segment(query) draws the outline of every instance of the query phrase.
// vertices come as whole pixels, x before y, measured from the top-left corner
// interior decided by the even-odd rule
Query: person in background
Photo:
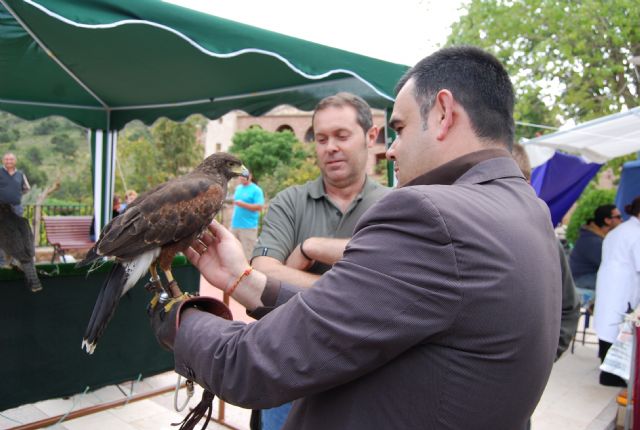
[[[114,218],[120,214],[121,212],[121,200],[119,196],[114,194],[113,198],[112,213],[112,218]]]
[[[234,194],[234,208],[231,223],[231,230],[237,239],[241,242],[246,258],[249,259],[254,248],[258,235],[258,227],[260,218],[260,214],[264,205],[264,197],[263,190],[254,182],[251,173],[248,177],[242,176],[239,177],[240,184],[236,188]]]
[[[631,215],[629,219],[607,234],[602,245],[602,259],[597,273],[595,306],[594,313],[594,326],[599,339],[599,357],[602,363],[611,345],[615,342],[618,335],[621,322],[629,309],[635,309],[640,303],[640,196],[637,196],[630,204],[625,206],[625,212]],[[626,387],[625,380],[609,372],[601,371],[599,380],[601,385]]]
[[[253,253],[252,266],[266,274],[283,281],[293,282],[300,286],[309,287],[340,258],[357,222],[363,213],[387,192],[387,188],[381,186],[366,174],[368,150],[376,141],[379,130],[374,124],[371,108],[365,100],[353,94],[343,92],[323,99],[316,105],[312,119],[317,160],[321,176],[302,185],[290,187],[282,191],[271,201],[269,209],[264,218],[262,231]],[[291,407],[290,403],[279,407],[252,413],[252,430],[277,430],[281,428]]]
[[[567,350],[575,334],[580,316],[580,303],[576,293],[576,289],[562,244],[559,239],[557,242],[562,274],[562,304],[560,332],[558,346],[556,352],[556,361]],[[530,183],[532,170],[530,160],[523,145],[515,143],[512,150],[512,154],[523,174],[526,180]]]
[[[379,130],[373,123],[371,109],[365,100],[353,94],[343,92],[323,99],[316,105],[312,119],[317,160],[321,175],[315,180],[283,190],[270,202],[269,209],[264,218],[262,231],[253,252],[252,267],[280,280],[294,283],[300,286],[310,286],[340,258],[357,222],[365,211],[388,191],[366,174],[368,151],[375,143]]]
[[[596,277],[601,260],[603,240],[607,234],[622,222],[620,211],[612,204],[600,205],[595,209],[593,218],[580,228],[579,235],[570,254],[570,264],[571,270],[579,295],[582,305],[586,307],[593,302],[596,285]]]
[[[22,216],[24,211],[21,202],[22,196],[30,190],[30,186],[26,176],[22,171],[16,168],[17,159],[14,153],[8,152],[2,157],[3,166],[0,170],[0,203],[6,203],[10,204],[17,215]]]
[[[124,212],[129,205],[137,198],[137,193],[134,189],[130,189],[126,191],[125,196],[125,201],[121,203],[119,211],[120,214]]]
[[[0,204],[9,204],[14,213],[21,217],[23,216],[22,195],[30,191],[30,186],[26,176],[22,171],[16,168],[17,159],[14,153],[8,152],[3,155],[2,162],[2,168],[0,168]],[[5,266],[5,261],[4,252],[0,248],[0,266]]]

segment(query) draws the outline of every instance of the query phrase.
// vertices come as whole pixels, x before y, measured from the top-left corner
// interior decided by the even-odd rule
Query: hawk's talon
[[[159,278],[153,278],[153,276],[145,286],[145,289],[150,292],[154,293],[161,293],[165,291]]]

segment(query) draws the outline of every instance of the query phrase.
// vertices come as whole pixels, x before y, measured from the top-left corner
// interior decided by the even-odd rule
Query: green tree
[[[569,223],[567,227],[566,236],[567,241],[570,245],[574,244],[578,237],[580,227],[593,217],[595,209],[602,205],[614,203],[616,192],[612,189],[597,189],[591,183],[582,194],[576,205],[576,208],[572,215]]]
[[[67,201],[86,204],[91,204],[93,200],[92,195],[92,181],[90,168],[86,168],[78,171],[76,176],[66,175],[59,188],[52,196]]]
[[[152,143],[152,141],[141,136],[134,139],[121,135],[118,144],[118,159],[117,161],[126,180],[127,187],[135,189],[139,192],[144,191],[160,183],[164,180],[165,174],[161,171],[161,167],[158,162],[158,155],[157,150]],[[125,192],[124,187],[120,180],[120,175],[116,173],[116,191],[120,193]]]
[[[614,186],[619,184],[620,177],[624,163],[636,160],[638,153],[633,153],[627,155],[615,158],[608,161],[599,171],[598,175],[593,179],[597,182],[599,179],[600,173],[605,170],[611,168],[614,178]]]
[[[309,154],[291,131],[275,132],[269,132],[257,127],[253,127],[237,133],[232,138],[233,143],[229,150],[233,154],[237,155],[250,170],[255,178],[260,181],[267,175],[275,175],[278,166],[286,166],[290,169],[297,169]]]
[[[36,186],[43,187],[47,184],[48,176],[45,171],[39,168],[37,164],[33,163],[26,158],[20,158],[17,164],[17,168],[24,172],[30,185],[33,187]]]
[[[142,192],[156,185],[172,178],[189,172],[202,161],[204,154],[204,149],[197,139],[198,132],[206,120],[203,116],[192,116],[182,123],[173,122],[165,118],[159,119],[153,126],[148,129],[142,123],[136,122],[127,127],[120,133],[118,144],[118,163],[126,182],[126,187]],[[116,193],[122,194],[126,191],[120,174],[116,171]]]
[[[266,198],[273,198],[277,193],[290,186],[304,183],[314,179],[320,175],[320,171],[317,165],[315,157],[309,156],[307,158],[296,162],[296,167],[286,164],[281,164],[277,166],[273,172],[265,175],[261,179],[260,184],[265,194]]]
[[[640,55],[640,8],[635,0],[612,0],[604,2],[600,0],[472,0],[466,7],[467,12],[452,26],[447,45],[471,44],[482,47],[492,52],[505,64],[511,75],[518,97],[515,116],[519,121],[557,125],[557,112],[566,120],[584,121],[639,105],[640,83],[629,58]],[[536,130],[519,129],[520,134],[532,136]]]
[[[197,142],[197,132],[202,119],[192,116],[182,123],[178,123],[164,118],[158,119],[151,129],[152,140],[158,151],[158,157],[157,161],[160,165],[164,181],[176,176],[188,173],[203,160],[204,154],[204,147]]]

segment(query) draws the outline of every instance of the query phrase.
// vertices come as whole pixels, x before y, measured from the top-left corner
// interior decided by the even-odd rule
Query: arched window
[[[313,127],[310,126],[307,130],[304,137],[304,141],[308,143],[311,142],[313,142],[315,138],[314,134]]]
[[[290,126],[286,124],[282,124],[284,125],[279,126],[276,131],[278,132],[289,131],[294,134],[295,134],[293,128]]]

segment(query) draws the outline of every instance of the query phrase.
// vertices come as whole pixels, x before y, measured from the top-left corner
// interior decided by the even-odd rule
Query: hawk
[[[27,286],[31,292],[37,292],[42,290],[42,286],[36,272],[34,261],[35,252],[34,245],[34,238],[28,220],[14,213],[10,204],[2,203],[0,206],[0,248],[6,255],[8,261],[15,260],[19,263],[19,267],[25,273],[25,281]]]
[[[115,262],[100,291],[82,341],[82,346],[90,355],[94,352],[97,342],[114,313],[120,298],[149,270],[151,274],[151,284],[164,288],[173,298],[181,294],[170,270],[173,259],[177,253],[185,251],[194,240],[199,237],[220,209],[226,194],[228,181],[237,176],[249,174],[239,159],[227,153],[217,153],[208,157],[190,173],[166,182],[138,196],[127,208],[124,213],[112,219],[105,227],[98,241],[78,265],[82,266],[93,263],[104,257],[113,257]],[[162,286],[157,270],[158,266],[164,273],[169,284]]]

